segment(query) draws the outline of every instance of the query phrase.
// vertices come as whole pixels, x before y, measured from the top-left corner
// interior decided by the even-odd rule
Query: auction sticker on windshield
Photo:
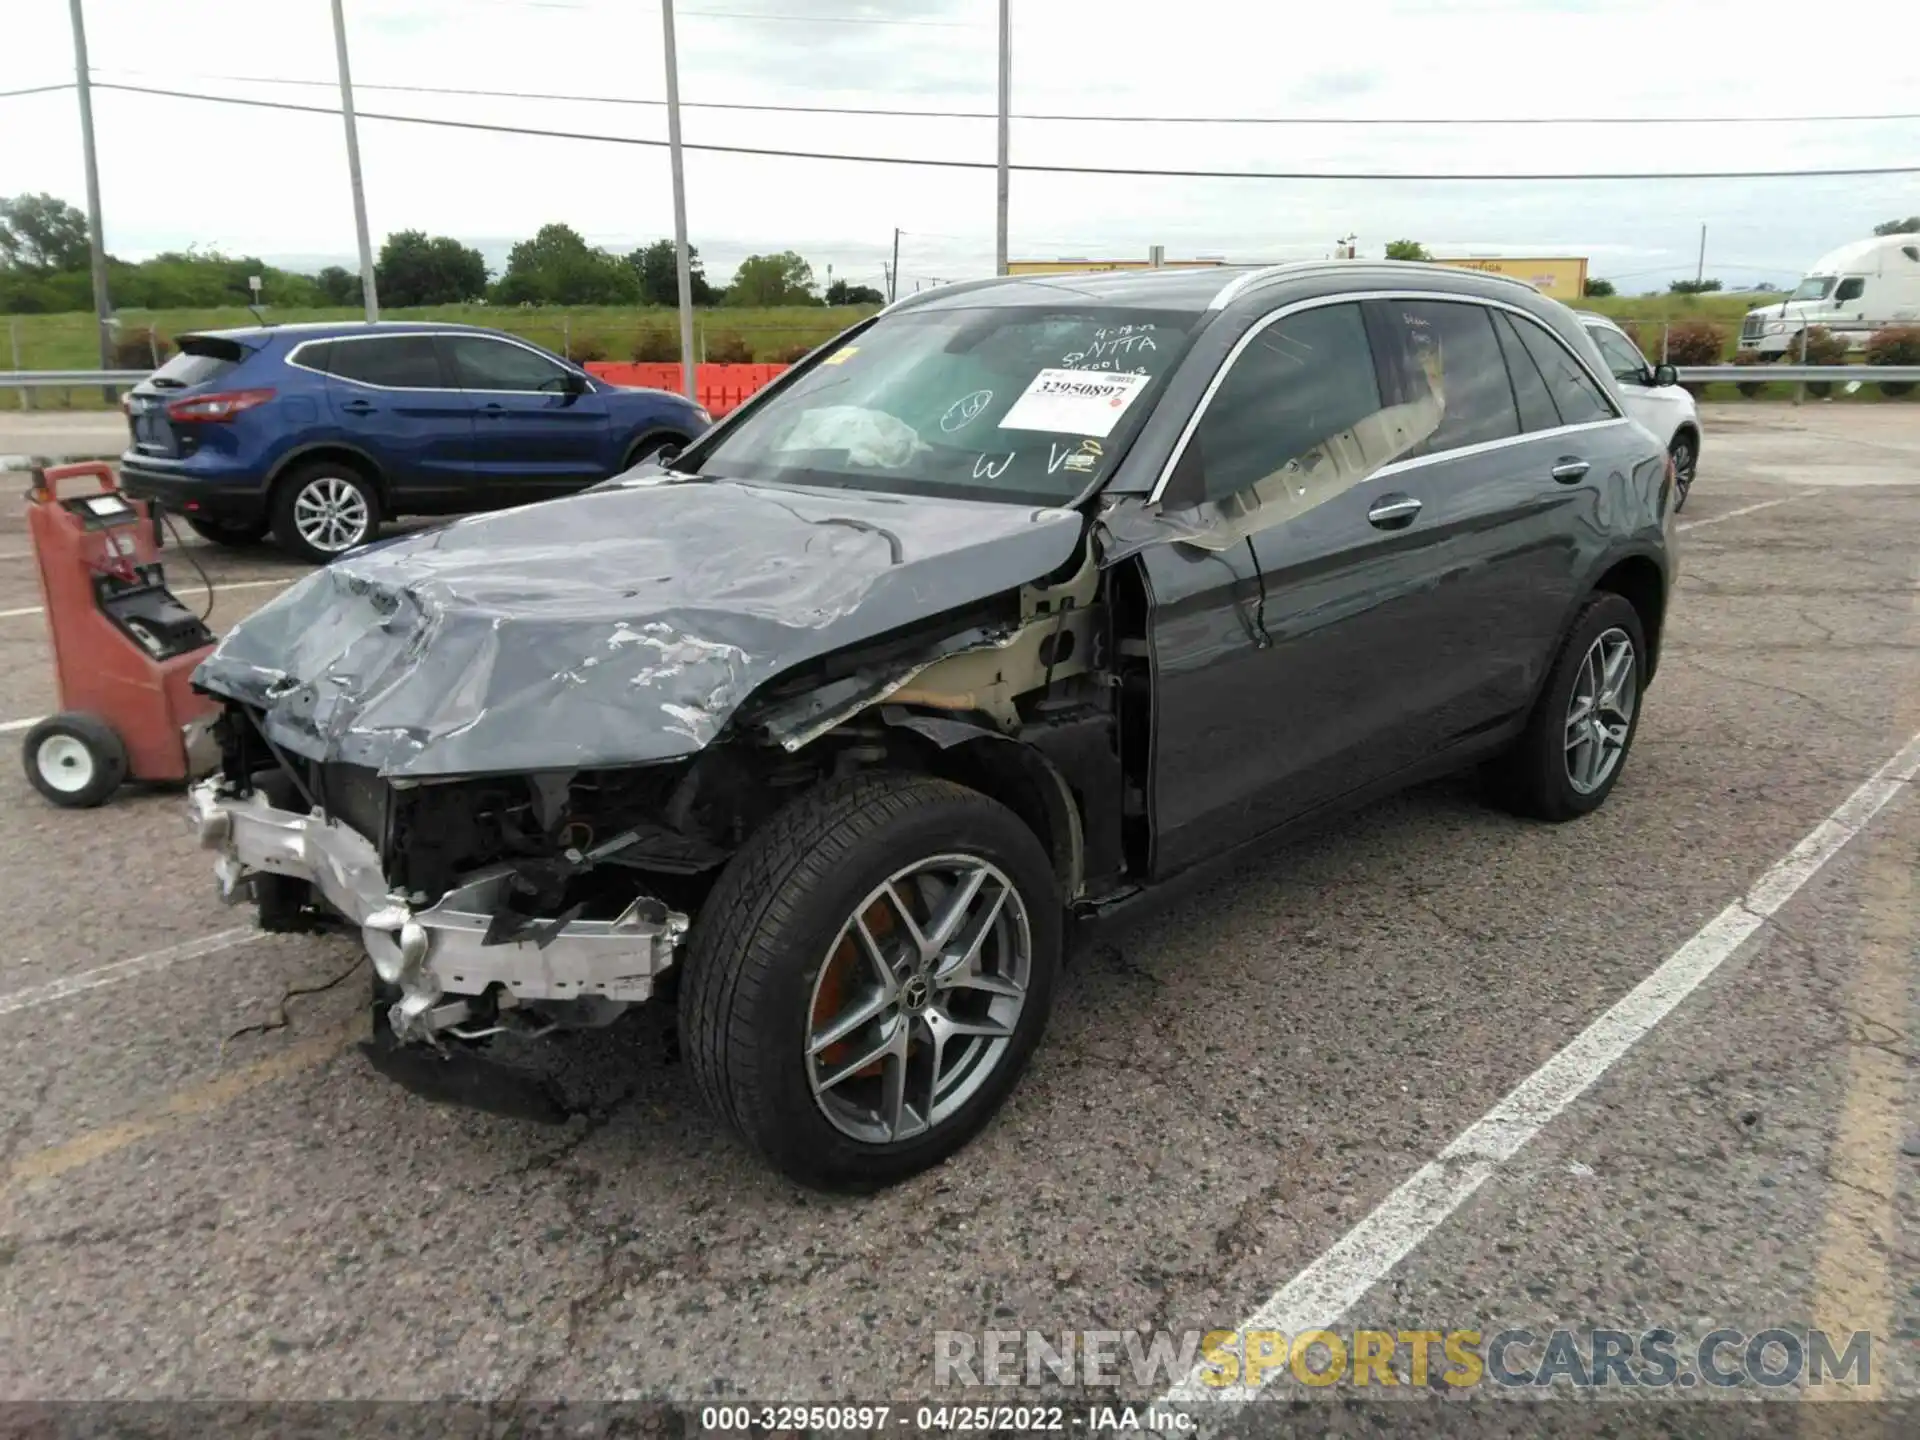
[[[1108,436],[1125,412],[1151,380],[1149,375],[1064,369],[1042,369],[1001,420],[998,427],[1100,437]]]

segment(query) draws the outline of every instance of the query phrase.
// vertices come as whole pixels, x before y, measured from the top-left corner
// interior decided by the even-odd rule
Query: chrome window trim
[[[408,387],[382,385],[315,369],[299,363],[298,356],[306,347],[324,344],[365,342],[406,338],[478,339],[507,344],[524,350],[550,363],[560,363],[563,372],[581,374],[593,388],[590,393],[601,393],[592,376],[567,362],[558,362],[548,353],[512,337],[471,331],[426,331],[410,330],[387,332],[318,337],[300,342],[288,352],[282,363],[308,373],[369,389],[394,393],[434,394],[439,393],[527,395],[565,393],[544,391],[473,389],[458,386]]]
[[[1374,472],[1374,476],[1414,469],[1423,464],[1558,434],[1575,432],[1623,422],[1625,417],[1607,384],[1596,375],[1590,365],[1548,327],[1522,307],[1492,298],[1461,293],[1402,290],[1348,291],[1300,300],[1264,315],[1237,340],[1209,382],[1179,436],[1146,500],[1150,505],[1159,503],[1186,449],[1223,383],[1250,343],[1269,326],[1302,311],[1338,304],[1401,300],[1413,300],[1472,304],[1506,311],[1536,325],[1577,362],[1582,372],[1595,384],[1613,414],[1609,419],[1538,430],[1389,464]]]

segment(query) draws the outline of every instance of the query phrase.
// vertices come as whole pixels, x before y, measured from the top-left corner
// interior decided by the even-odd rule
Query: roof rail
[[[1223,309],[1255,283],[1298,267],[1301,262],[1284,262],[1243,272],[1230,279],[1212,298],[1207,305],[1208,310]]]
[[[1538,293],[1538,289],[1526,280],[1494,271],[1466,270],[1463,266],[1426,262],[1344,259],[1283,261],[1282,262],[1242,272],[1229,281],[1209,302],[1208,310],[1223,309],[1255,286],[1280,275],[1346,267],[1427,272],[1444,271],[1454,274],[1469,273]]]

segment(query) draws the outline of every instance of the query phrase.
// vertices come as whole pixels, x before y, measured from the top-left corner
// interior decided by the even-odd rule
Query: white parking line
[[[1823,492],[1816,490],[1809,490],[1792,495],[1760,502],[1735,509],[1726,513],[1678,524],[1676,530],[1682,532],[1715,524],[1777,506],[1808,498]]]
[[[241,926],[100,967],[42,985],[20,990],[0,997],[0,1016],[59,1002],[81,993],[159,970],[178,962],[199,958],[238,946],[265,933],[251,926]]]
[[[301,576],[273,579],[230,582],[224,581],[218,582],[214,588],[216,593],[288,585]],[[31,606],[0,611],[0,619],[21,617],[42,614],[44,606]],[[205,593],[208,588],[196,581],[176,588],[183,592]]]
[[[1433,1232],[1501,1166],[1590,1086],[1709,976],[1861,830],[1920,770],[1920,733],[1916,735],[1753,885],[1744,898],[1727,906],[1646,978],[1385,1199],[1379,1206],[1242,1322],[1241,1330],[1273,1330],[1291,1337],[1331,1326]],[[1163,1404],[1252,1399],[1259,1387],[1207,1385],[1209,1367],[1202,1362],[1161,1399]]]

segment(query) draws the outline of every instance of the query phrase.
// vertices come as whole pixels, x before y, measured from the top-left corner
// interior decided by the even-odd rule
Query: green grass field
[[[677,317],[671,309],[624,307],[531,308],[453,305],[384,311],[383,319],[457,321],[502,329],[578,359],[632,360],[643,337],[667,348],[652,357],[669,360],[677,356]],[[736,337],[755,361],[774,361],[818,344],[870,312],[870,307],[792,307],[769,309],[705,309],[696,314],[696,347],[717,354],[728,340]],[[1661,326],[1703,320],[1723,328],[1729,356],[1735,347],[1740,319],[1748,309],[1777,297],[1743,294],[1713,294],[1702,296],[1629,296],[1582,300],[1579,306],[1635,326],[1648,352],[1658,354]],[[18,369],[34,370],[88,368],[98,361],[92,316],[76,313],[3,317],[18,350]],[[153,328],[161,337],[256,323],[247,309],[120,311],[123,337]],[[98,388],[70,392],[39,391],[34,402],[44,408],[98,408],[104,403]],[[268,311],[275,323],[358,318],[354,309]],[[1715,385],[1707,398],[1740,399],[1733,387]],[[1769,385],[1763,398],[1784,398],[1791,386]],[[1881,398],[1870,385],[1847,399],[1858,401]],[[127,368],[137,368],[143,361],[127,354]],[[0,350],[0,367],[6,364],[11,351]],[[16,406],[16,396],[0,402]]]

